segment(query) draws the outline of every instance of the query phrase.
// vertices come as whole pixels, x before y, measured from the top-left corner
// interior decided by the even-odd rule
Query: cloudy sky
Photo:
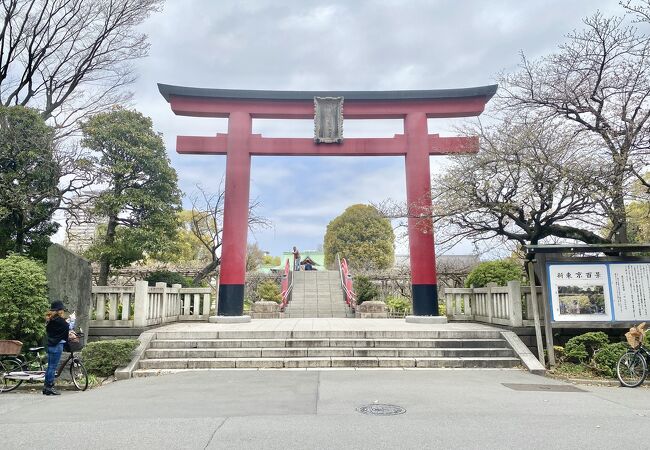
[[[225,156],[176,155],[175,135],[211,135],[227,131],[226,119],[176,117],[158,91],[156,83],[215,88],[295,90],[387,90],[456,88],[493,84],[498,73],[515,69],[521,51],[531,58],[552,52],[572,29],[580,28],[582,18],[599,10],[611,15],[622,12],[616,0],[588,0],[344,0],[340,1],[220,0],[168,0],[163,11],[152,16],[141,28],[150,36],[150,56],[137,63],[138,80],[134,86],[134,107],[152,118],[156,130],[163,133],[171,161],[178,172],[181,189],[189,195],[199,182],[206,190],[216,190],[225,172]],[[251,234],[248,239],[276,255],[296,245],[301,249],[314,249],[321,245],[327,223],[352,204],[405,199],[404,165],[402,158],[312,157],[253,157],[251,194],[263,204],[258,213],[272,220],[274,227]],[[268,136],[312,137],[313,120],[282,121],[255,120],[252,131]],[[345,137],[378,137],[403,132],[400,120],[345,122]],[[429,133],[453,134],[454,121],[429,120]],[[445,157],[432,157],[432,175],[445,169]],[[452,253],[468,253],[472,247],[460,244]],[[396,251],[404,253],[408,245],[400,241]]]

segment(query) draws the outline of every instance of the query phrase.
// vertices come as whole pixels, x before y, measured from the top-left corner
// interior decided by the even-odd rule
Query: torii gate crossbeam
[[[413,310],[413,315],[428,316],[438,315],[438,301],[433,228],[429,213],[431,206],[429,156],[478,152],[478,137],[442,137],[428,133],[427,119],[478,116],[496,91],[497,85],[460,89],[409,91],[261,91],[193,88],[159,84],[159,90],[177,115],[228,118],[228,133],[209,137],[177,136],[177,152],[185,154],[206,154],[227,155],[222,256],[217,314],[221,316],[240,316],[243,310],[251,157],[257,155],[292,156],[404,156],[409,210],[408,224]],[[354,119],[374,119],[399,118],[404,120],[404,133],[390,138],[346,138],[341,144],[318,144],[311,138],[268,138],[252,134],[253,118],[305,119],[314,118],[314,97],[341,97],[345,98],[344,117]]]

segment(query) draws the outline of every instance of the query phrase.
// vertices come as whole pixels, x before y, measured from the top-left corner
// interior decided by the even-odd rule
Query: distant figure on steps
[[[300,269],[300,254],[295,245],[293,248],[294,269],[294,271],[299,271]]]

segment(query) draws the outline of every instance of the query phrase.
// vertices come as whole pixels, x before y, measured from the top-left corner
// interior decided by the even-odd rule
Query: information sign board
[[[556,322],[605,322],[650,320],[650,262],[596,262],[592,263],[570,262],[547,262],[548,285],[551,304],[551,319]]]

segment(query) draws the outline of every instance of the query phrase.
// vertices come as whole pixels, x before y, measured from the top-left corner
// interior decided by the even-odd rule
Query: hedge
[[[82,351],[82,359],[85,366],[89,373],[99,376],[107,377],[113,374],[117,368],[126,366],[131,360],[134,350],[139,346],[139,341],[134,339],[119,339],[117,340],[107,340],[88,343]]]

